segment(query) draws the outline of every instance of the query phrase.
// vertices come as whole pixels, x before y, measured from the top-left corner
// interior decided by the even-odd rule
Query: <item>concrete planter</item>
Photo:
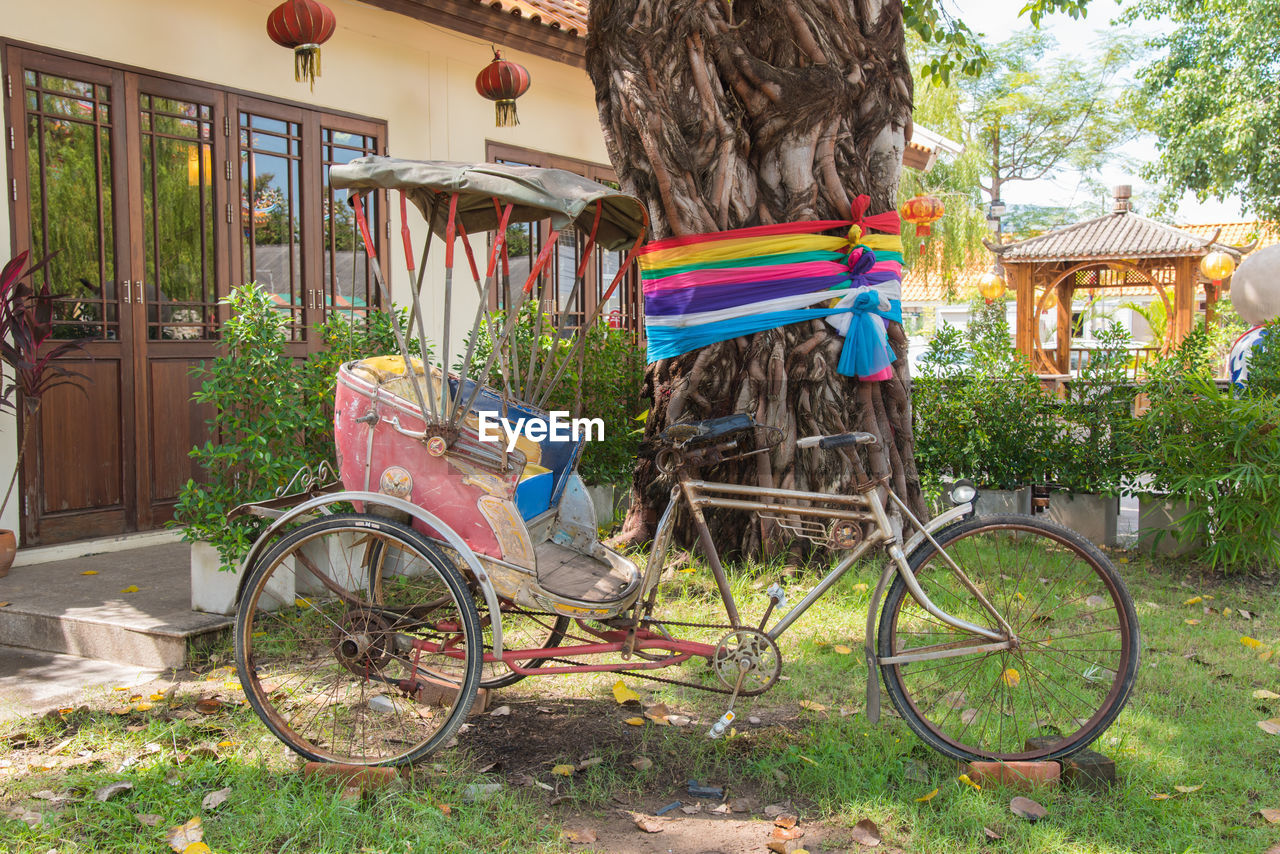
[[[585,488],[593,503],[597,518],[597,524],[603,526],[611,523],[618,509],[628,501],[630,492],[630,483],[615,485],[590,485]]]
[[[1203,530],[1190,541],[1184,544],[1177,537],[1178,523],[1192,508],[1191,504],[1183,499],[1154,496],[1139,498],[1138,548],[1143,551],[1165,556],[1180,556],[1194,553],[1204,549]]]
[[[1114,547],[1117,543],[1117,534],[1119,511],[1119,498],[1115,496],[1086,493],[1077,493],[1053,491],[1046,515],[1049,519],[1074,531],[1096,545]]]
[[[198,541],[191,544],[191,610],[214,614],[231,615],[235,613],[239,576],[238,571],[220,571],[221,559],[217,549],[205,542]],[[275,573],[268,589],[280,602],[292,604],[296,596],[293,573]]]
[[[1023,487],[1016,490],[986,489],[979,489],[975,507],[975,514],[981,516],[1008,514],[1030,515],[1031,510],[1030,487]]]

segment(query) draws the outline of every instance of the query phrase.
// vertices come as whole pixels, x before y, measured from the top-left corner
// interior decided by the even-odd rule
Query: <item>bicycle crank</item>
[[[735,718],[734,706],[739,695],[753,696],[763,693],[775,684],[781,671],[781,655],[775,642],[765,633],[755,629],[742,628],[731,631],[720,639],[711,660],[711,665],[718,679],[732,691],[728,710],[712,726],[707,735],[714,740],[724,735]]]

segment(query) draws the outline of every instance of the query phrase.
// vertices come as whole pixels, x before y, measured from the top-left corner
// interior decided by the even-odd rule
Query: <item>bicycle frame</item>
[[[682,503],[690,508],[702,551],[716,581],[730,624],[741,625],[736,602],[704,515],[705,508],[720,508],[751,512],[778,521],[780,525],[816,540],[814,522],[805,527],[806,518],[827,520],[818,529],[826,531],[839,521],[871,526],[871,534],[851,548],[844,558],[766,632],[775,642],[862,557],[875,547],[884,547],[890,559],[885,564],[868,607],[865,652],[868,668],[868,716],[874,723],[879,713],[879,688],[877,666],[931,660],[1010,649],[1017,644],[1012,628],[956,563],[950,559],[933,538],[933,533],[970,512],[967,506],[955,508],[925,526],[896,494],[886,487],[876,487],[849,495],[836,495],[707,481],[691,478],[683,467],[677,470],[677,485],[672,490],[672,499],[658,524],[649,566],[663,567],[675,524],[675,509]],[[924,610],[953,628],[978,636],[973,642],[939,644],[881,658],[874,647],[875,621],[881,599],[895,573],[901,575],[910,593]],[[998,633],[946,613],[929,599],[909,565],[908,555],[926,541],[936,547],[951,570],[1001,628]],[[906,550],[903,546],[901,517],[905,517],[916,531]],[[773,609],[771,605],[759,627],[762,632]],[[887,496],[894,514],[888,513],[881,492]],[[646,587],[657,581],[656,573],[646,579]],[[804,506],[814,502],[832,506]]]

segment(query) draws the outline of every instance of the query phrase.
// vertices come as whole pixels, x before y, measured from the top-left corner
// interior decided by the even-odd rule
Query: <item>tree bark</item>
[[[912,83],[905,52],[901,2],[893,0],[594,0],[590,5],[587,67],[595,87],[607,147],[624,188],[648,205],[654,238],[801,220],[850,218],[851,200],[861,193],[871,196],[870,213],[893,209],[904,147],[911,134]],[[892,380],[862,384],[835,371],[843,339],[822,321],[811,321],[720,343],[648,366],[644,391],[653,401],[645,431],[648,439],[673,423],[747,411],[760,423],[781,428],[785,438],[771,453],[721,467],[707,475],[766,486],[846,493],[869,478],[887,478],[896,492],[921,512],[923,506],[914,459],[905,334],[896,323],[888,335],[898,356]],[[767,519],[752,523],[738,512],[708,514],[717,546],[731,553],[759,556],[794,547]],[[632,503],[620,540],[634,545],[650,538],[671,486],[643,456],[635,468]],[[882,444],[870,452],[796,450],[798,437],[855,430],[877,433]]]

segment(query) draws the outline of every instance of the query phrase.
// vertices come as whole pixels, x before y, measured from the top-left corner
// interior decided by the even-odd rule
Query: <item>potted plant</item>
[[[54,300],[47,278],[38,287],[31,284],[35,274],[48,263],[49,257],[25,269],[29,253],[24,251],[9,261],[0,273],[0,360],[9,372],[0,391],[0,409],[21,414],[20,441],[17,459],[0,508],[1,518],[15,489],[32,432],[33,421],[39,411],[43,395],[57,386],[73,383],[82,375],[59,363],[56,359],[81,346],[79,341],[67,341],[45,348],[44,344],[52,336]],[[0,529],[0,577],[7,575],[16,554],[17,541],[14,531]]]
[[[1043,481],[1055,464],[1057,450],[1053,403],[1024,359],[1011,346],[1003,301],[990,304],[976,304],[971,325],[963,331],[943,323],[922,358],[913,385],[917,463],[921,471],[944,477],[972,479],[978,486],[977,513],[1030,513],[1029,483]]]
[[[314,470],[323,462],[334,463],[333,421],[334,375],[341,362],[395,349],[389,315],[373,311],[366,319],[354,322],[335,312],[319,330],[325,347],[301,363],[288,356],[288,315],[277,309],[269,293],[254,282],[234,289],[224,301],[232,314],[221,330],[223,353],[211,362],[192,370],[202,384],[192,399],[211,409],[210,434],[215,438],[189,452],[202,471],[201,478],[189,480],[180,491],[173,524],[182,527],[183,538],[191,543],[191,608],[212,613],[230,613],[234,610],[240,561],[262,528],[263,521],[254,516],[228,521],[227,513],[239,504],[269,499],[305,465]]]

